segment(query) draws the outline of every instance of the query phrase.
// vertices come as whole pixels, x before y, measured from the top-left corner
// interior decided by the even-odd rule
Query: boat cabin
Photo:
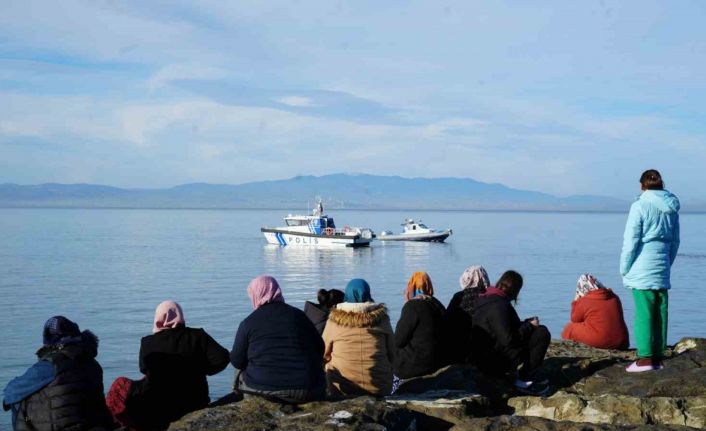
[[[412,219],[406,219],[404,224],[402,224],[403,228],[403,233],[429,233],[433,231],[420,221],[416,222]]]
[[[284,218],[287,226],[293,230],[312,233],[319,235],[323,233],[326,228],[336,229],[336,227],[333,218],[326,215],[317,216],[313,216],[291,215],[291,214]]]

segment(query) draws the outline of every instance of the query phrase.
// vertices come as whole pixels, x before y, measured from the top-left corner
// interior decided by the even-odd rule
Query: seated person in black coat
[[[103,370],[96,360],[98,344],[98,338],[88,330],[81,332],[77,324],[62,316],[54,316],[45,323],[43,334],[43,345],[37,352],[38,361],[22,375],[11,380],[3,391],[3,409],[12,411],[12,426],[15,431],[73,430],[84,431],[95,429],[111,429],[113,425],[110,413],[106,407],[103,391]]]
[[[545,382],[533,385],[536,371],[540,368],[550,342],[550,334],[547,328],[541,325],[536,317],[521,322],[511,302],[516,301],[523,284],[523,280],[520,274],[514,271],[507,271],[501,276],[495,287],[488,288],[486,293],[477,299],[473,316],[473,355],[474,361],[482,371],[497,375],[510,374],[514,376],[520,366],[515,383],[518,389],[525,390],[539,389]]]
[[[325,398],[326,383],[323,367],[324,344],[323,340],[312,323],[302,311],[285,303],[279,285],[272,276],[259,276],[251,281],[247,291],[255,310],[239,324],[230,356],[231,364],[237,369],[235,385],[236,390],[246,395],[254,395],[288,403],[302,403]]]
[[[228,350],[218,343],[202,329],[186,327],[181,307],[173,301],[164,301],[156,308],[153,330],[153,334],[142,338],[139,356],[139,367],[145,378],[134,383],[131,387],[126,404],[136,428],[141,430],[166,429],[170,423],[190,412],[207,407],[210,401],[208,384],[206,376],[217,374],[228,365]]]
[[[316,328],[320,335],[323,333],[331,309],[336,305],[344,301],[344,292],[337,289],[332,289],[328,290],[324,289],[320,289],[317,294],[318,305],[309,301],[305,301],[304,312],[306,315],[312,322]]]
[[[395,375],[401,380],[433,373],[446,364],[446,348],[445,344],[446,336],[444,328],[444,307],[433,295],[433,286],[430,278],[426,272],[414,272],[408,283],[405,296],[407,300],[401,311],[401,315],[395,330],[395,343],[397,350],[393,366]]]
[[[472,340],[472,319],[475,303],[478,297],[485,293],[490,284],[486,270],[482,266],[475,265],[467,267],[459,279],[461,290],[454,294],[447,308],[446,319],[449,335],[453,342],[453,349],[449,349],[449,363],[464,363],[470,360]]]

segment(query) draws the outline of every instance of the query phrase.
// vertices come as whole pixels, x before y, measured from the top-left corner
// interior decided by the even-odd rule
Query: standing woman
[[[642,173],[640,180],[642,193],[636,202],[632,204],[626,224],[620,266],[624,286],[631,289],[635,303],[634,333],[636,341],[639,359],[626,368],[627,372],[644,372],[663,368],[661,358],[666,348],[668,317],[668,291],[670,287],[670,271],[677,254],[680,240],[678,211],[681,207],[678,198],[664,188],[662,177],[657,170],[651,169]]]

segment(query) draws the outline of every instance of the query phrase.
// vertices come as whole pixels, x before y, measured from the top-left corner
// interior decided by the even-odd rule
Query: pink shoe
[[[654,366],[652,365],[642,365],[642,366],[637,364],[637,361],[636,361],[632,363],[627,367],[626,366],[626,371],[629,373],[638,373],[652,371],[660,370],[660,369],[664,368],[663,365]]]

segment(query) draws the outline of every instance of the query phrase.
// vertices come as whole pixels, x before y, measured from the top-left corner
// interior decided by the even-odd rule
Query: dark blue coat
[[[240,323],[229,359],[232,365],[243,372],[243,379],[246,385],[254,389],[270,391],[293,389],[314,389],[325,385],[323,365],[324,342],[312,323],[301,310],[281,302],[273,302],[259,307]]]

